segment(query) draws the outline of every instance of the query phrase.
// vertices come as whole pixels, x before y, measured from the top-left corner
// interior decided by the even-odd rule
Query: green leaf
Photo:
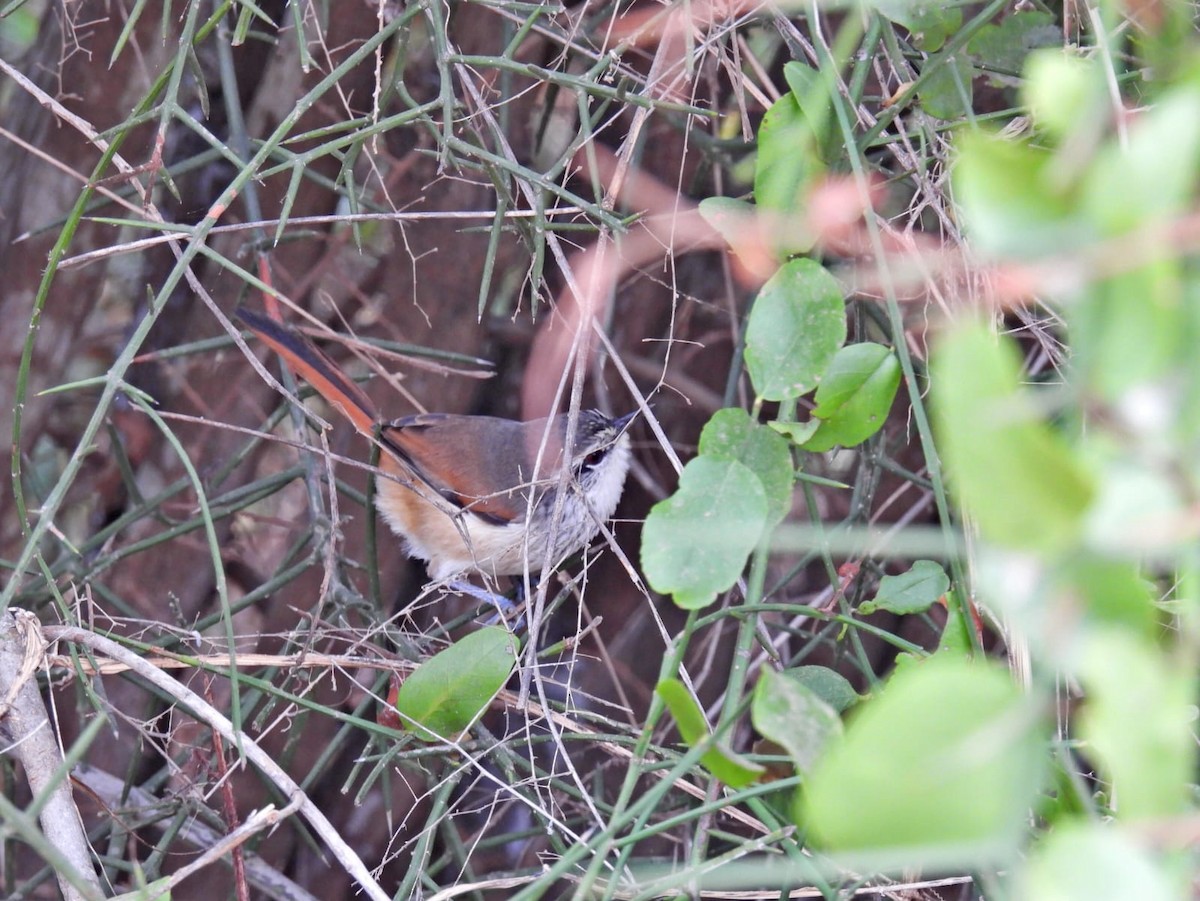
[[[821,421],[814,435],[803,444],[806,450],[823,452],[837,445],[848,447],[861,443],[881,428],[897,392],[902,376],[899,362],[889,349],[877,344],[865,342],[842,347],[837,353],[815,394],[816,406],[811,414]]]
[[[998,24],[986,24],[968,42],[967,48],[978,64],[987,70],[994,83],[1005,84],[1012,83],[1021,73],[1027,56],[1032,50],[1048,47],[1061,47],[1061,29],[1055,24],[1053,15],[1042,11],[1028,10],[1008,15]],[[1011,81],[996,79],[996,75],[1010,76]]]
[[[816,151],[816,137],[795,96],[790,93],[783,96],[771,106],[762,119],[757,136],[758,149],[754,181],[754,198],[759,207],[793,215],[799,209],[808,186],[824,169]]]
[[[1088,696],[1077,723],[1085,745],[1082,752],[1099,763],[1103,773],[1113,781],[1115,809],[1121,819],[1164,818],[1184,814],[1190,807],[1192,779],[1197,761],[1191,727],[1194,714],[1194,675],[1186,662],[1174,660],[1147,641],[1118,628],[1106,627],[1087,634],[1079,675]]]
[[[1011,897],[1060,901],[1122,901],[1135,898],[1139,901],[1177,901],[1190,896],[1187,887],[1179,882],[1181,868],[1168,868],[1151,854],[1143,840],[1101,824],[1080,822],[1057,825],[1035,848],[1024,870],[1019,876]]]
[[[1077,543],[1094,490],[1090,476],[1060,437],[1045,424],[1028,396],[1020,388],[1020,359],[1011,341],[997,339],[983,323],[965,323],[942,334],[933,354],[930,369],[934,411],[942,458],[959,501],[976,518],[983,536],[1002,545],[1050,555]]]
[[[1098,494],[1088,513],[1085,535],[1089,547],[1123,557],[1139,554],[1189,553],[1195,539],[1191,529],[1180,527],[1191,515],[1190,491],[1175,474],[1164,468],[1147,464],[1144,452],[1139,449],[1096,466]],[[1153,428],[1143,428],[1141,439],[1154,436]],[[1154,447],[1156,442],[1147,441],[1142,447]]]
[[[834,670],[824,666],[812,665],[804,665],[783,670],[784,674],[803,685],[836,711],[842,713],[861,699],[847,679]]]
[[[1059,47],[1042,49],[1031,52],[1026,59],[1024,80],[1021,89],[1021,103],[1028,109],[1036,124],[1061,142],[1076,129],[1093,121],[1106,97],[1104,68],[1098,59],[1080,56],[1077,52]]]
[[[779,260],[810,251],[815,243],[815,233],[795,217],[786,218],[789,228],[772,227],[781,217],[768,213],[764,216],[752,202],[729,197],[709,197],[700,201],[699,211],[703,219],[725,239],[732,250],[749,270],[757,272],[767,265],[776,265]],[[764,256],[764,244],[774,257]]]
[[[962,26],[962,14],[960,8],[931,0],[871,0],[869,6],[891,21],[904,26],[912,35],[914,44],[920,49],[928,53],[936,52],[944,43],[946,39]]]
[[[1011,140],[977,131],[967,131],[957,141],[959,153],[953,172],[954,193],[966,227],[976,249],[986,254],[1036,257],[1082,245],[1095,239],[1095,231],[1085,219],[1076,215],[1071,201],[1070,184],[1064,184],[1052,169],[1053,155],[1022,141]]]
[[[698,609],[712,602],[718,593],[730,588],[741,573],[749,555],[762,536],[770,509],[761,482],[749,468],[739,462],[702,456],[689,461],[682,472],[676,493],[652,507],[642,531],[641,565],[649,584],[658,592],[672,595],[676,604],[686,609]]]
[[[837,711],[799,680],[766,668],[756,685],[752,700],[751,716],[754,727],[764,736],[785,749],[799,772],[807,774],[825,749],[831,739],[842,734],[842,724]]]
[[[975,654],[975,645],[972,639],[972,632],[975,628],[975,623],[963,613],[958,600],[951,591],[947,598],[947,618],[935,653],[965,658]]]
[[[961,118],[972,110],[973,88],[972,80],[974,71],[968,56],[960,50],[951,55],[940,53],[930,57],[925,64],[925,71],[932,72],[922,83],[918,91],[918,98],[924,111],[930,115],[947,121]]]
[[[765,768],[744,758],[713,739],[702,710],[684,684],[677,679],[665,679],[658,684],[655,690],[671,712],[684,741],[689,747],[694,748],[707,741],[713,744],[701,757],[701,763],[713,776],[733,788],[743,788],[753,783],[765,772]]]
[[[793,444],[797,446],[802,446],[815,434],[821,423],[817,420],[811,420],[804,422],[793,422],[773,421],[768,423],[769,427],[785,437]]]
[[[473,632],[423,663],[403,682],[397,693],[396,708],[403,722],[410,723],[417,737],[426,741],[442,741],[457,737],[482,713],[508,680],[516,664],[515,640],[509,630],[494,626]]]
[[[846,321],[842,291],[835,279],[819,264],[809,259],[797,259],[785,264],[762,288],[751,310],[746,333],[746,363],[755,389],[762,398],[769,400],[790,400],[807,393],[818,385],[846,336]]]
[[[853,849],[911,847],[942,843],[972,846],[979,866],[988,858],[1006,858],[1015,852],[1040,786],[1044,747],[1031,702],[1023,696],[1004,669],[988,662],[971,662],[955,656],[933,657],[898,670],[877,698],[858,706],[847,727],[844,740],[832,746],[802,789],[799,821],[828,849]]]
[[[735,460],[747,466],[758,478],[764,490],[768,506],[767,528],[771,528],[783,519],[791,508],[794,469],[787,442],[775,431],[754,421],[746,411],[736,408],[727,408],[716,412],[702,430],[699,445],[699,454],[722,460]]]
[[[1116,402],[1131,391],[1144,389],[1148,383],[1173,378],[1184,355],[1193,352],[1186,343],[1188,312],[1182,303],[1183,285],[1183,265],[1178,259],[1164,259],[1088,284],[1067,313],[1074,352],[1073,360],[1082,379],[1102,397]]]
[[[1083,603],[1086,614],[1092,622],[1114,626],[1149,641],[1155,638],[1160,628],[1154,585],[1144,578],[1135,564],[1125,560],[1089,555],[1067,559],[1051,576],[1051,583],[1074,604]]]
[[[1126,142],[1110,141],[1102,146],[1086,177],[1083,195],[1083,214],[1109,235],[1121,234],[1153,221],[1160,221],[1183,210],[1192,203],[1200,173],[1196,162],[1200,154],[1200,88],[1188,85],[1171,90],[1131,123]]]
[[[860,613],[867,615],[881,609],[900,614],[914,614],[926,611],[949,590],[950,582],[943,568],[933,561],[924,560],[915,562],[907,572],[899,575],[886,575],[881,578],[879,588],[874,600],[860,605]]]
[[[814,147],[819,159],[824,157],[820,150],[827,146],[832,136],[831,124],[833,115],[833,109],[828,85],[819,71],[804,63],[791,61],[784,65],[784,77],[813,136]]]

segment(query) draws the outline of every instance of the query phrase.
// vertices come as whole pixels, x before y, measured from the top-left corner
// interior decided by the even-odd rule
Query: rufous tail
[[[347,377],[332,360],[304,337],[272,319],[246,309],[240,308],[234,311],[236,316],[267,345],[282,356],[292,370],[310,384],[329,403],[341,411],[360,433],[371,439],[375,436],[379,420],[372,402],[362,389]]]

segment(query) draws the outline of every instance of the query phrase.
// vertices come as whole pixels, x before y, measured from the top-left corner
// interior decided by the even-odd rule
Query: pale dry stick
[[[73,113],[27,78],[23,74],[0,57],[0,71],[9,76],[22,89],[53,115],[73,127],[99,149],[103,153],[108,151],[110,145],[90,123]],[[113,155],[113,163],[123,174],[130,175],[135,173],[135,168],[118,153]],[[140,197],[145,199],[145,187],[134,177],[131,182]]]
[[[104,892],[96,875],[89,846],[72,795],[69,781],[61,770],[64,761],[34,676],[43,659],[44,645],[36,616],[29,611],[13,608],[0,615],[0,687],[4,693],[0,701],[0,733],[8,746],[3,749],[21,761],[33,798],[42,804],[38,819],[45,838],[61,855],[66,865],[72,870],[71,879],[63,869],[55,871],[59,887],[66,901],[84,901],[88,898],[104,898]]]
[[[180,882],[219,860],[225,855],[244,844],[252,837],[265,829],[273,827],[296,811],[301,805],[301,798],[298,796],[284,808],[277,811],[272,804],[251,813],[242,824],[232,831],[218,838],[216,842],[207,848],[194,860],[171,875],[165,888],[166,892],[176,887]]]
[[[277,786],[283,795],[298,803],[298,809],[347,872],[373,901],[390,901],[390,896],[383,891],[359,856],[345,841],[325,816],[300,787],[256,742],[253,737],[235,730],[228,719],[198,695],[115,641],[76,627],[50,626],[42,628],[44,637],[51,642],[63,641],[82,645],[124,664],[131,670],[192,711],[194,715],[232,744],[242,748],[246,758]]]
[[[80,764],[72,772],[72,778],[108,810],[111,816],[131,832],[135,829],[150,828],[165,832],[168,826],[159,819],[148,823],[136,814],[124,816],[120,808],[151,808],[162,800],[143,788],[128,785],[126,781],[88,764]],[[253,852],[246,852],[245,859],[248,881],[256,890],[276,901],[319,901],[316,897],[273,867]],[[176,836],[183,841],[197,848],[212,848],[225,837],[193,817],[181,824]],[[278,818],[281,812],[275,812],[274,816]]]
[[[8,140],[24,151],[68,177],[86,185],[88,181],[87,177],[68,166],[42,149],[31,144],[0,126],[0,136]],[[117,193],[102,185],[96,185],[96,191],[111,202],[127,210],[140,216],[142,211],[141,207],[128,201]],[[16,244],[29,238],[32,233],[26,232],[16,237],[12,243]],[[64,267],[60,262],[59,269]]]

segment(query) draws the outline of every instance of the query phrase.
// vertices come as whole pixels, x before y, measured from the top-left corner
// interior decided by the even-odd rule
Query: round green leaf
[[[1015,853],[1040,785],[1044,747],[1031,702],[1024,697],[1005,670],[993,664],[936,656],[897,671],[878,697],[859,706],[841,742],[835,743],[813,770],[800,798],[800,822],[829,849],[909,848],[942,843],[975,847],[977,864]]]
[[[848,447],[861,443],[881,428],[897,392],[902,376],[900,364],[888,348],[870,342],[845,346],[838,351],[815,395],[816,405],[812,415],[822,421],[812,437],[804,443],[805,449],[816,452],[828,450],[837,445]]]
[[[427,741],[441,741],[458,736],[479,716],[508,680],[516,664],[516,646],[514,636],[504,628],[494,626],[484,628],[468,635],[423,663],[403,682],[397,693],[396,708],[403,722],[412,723],[416,736]]]
[[[944,595],[949,589],[950,581],[943,568],[933,561],[923,560],[915,562],[907,572],[899,575],[886,575],[881,578],[878,591],[874,600],[861,605],[860,612],[866,616],[880,609],[899,614],[914,614],[924,612]]]
[[[696,747],[703,742],[711,740],[711,734],[702,710],[684,684],[677,679],[665,679],[656,686],[656,692],[671,711],[684,741],[689,747]],[[701,763],[711,774],[733,788],[742,788],[751,784],[761,776],[765,768],[748,760],[716,741],[701,757]]]
[[[703,456],[691,460],[682,471],[676,493],[652,507],[642,531],[641,563],[648,582],[656,591],[672,595],[677,606],[696,610],[712,602],[718,593],[729,589],[741,574],[749,554],[761,537],[768,517],[768,503],[760,479],[743,463]]]
[[[833,276],[813,260],[802,258],[786,263],[761,289],[750,313],[746,334],[746,364],[756,391],[766,400],[793,400],[817,387],[846,336],[846,321],[842,291]]]
[[[837,711],[800,681],[786,674],[767,669],[763,673],[755,688],[752,700],[751,717],[755,728],[764,736],[785,749],[799,772],[807,774],[833,737],[842,734],[842,724]]]
[[[736,460],[749,468],[760,479],[768,504],[768,528],[780,522],[791,508],[794,468],[786,440],[776,431],[755,422],[746,411],[736,408],[727,408],[716,412],[703,429],[699,443],[699,454],[717,459]]]

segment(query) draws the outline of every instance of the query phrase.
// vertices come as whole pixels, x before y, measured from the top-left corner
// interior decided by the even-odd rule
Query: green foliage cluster
[[[948,478],[956,526],[979,535],[952,578],[930,559],[880,581],[877,597],[857,611],[919,612],[948,597],[953,615],[935,652],[907,656],[877,696],[852,705],[845,730],[826,697],[785,674],[763,672],[750,713],[755,730],[776,743],[801,779],[792,799],[792,818],[812,846],[869,873],[922,865],[1004,871],[1002,894],[1024,898],[1183,898],[1197,871],[1179,818],[1195,816],[1197,663],[1200,649],[1200,574],[1194,499],[1200,495],[1200,356],[1200,280],[1189,236],[1200,174],[1200,56],[1191,45],[1165,47],[1150,34],[1141,48],[1172,77],[1130,84],[1125,104],[1114,104],[1110,50],[1045,49],[1052,20],[1045,12],[1018,12],[958,42],[960,9],[887,3],[877,9],[914,33],[938,74],[920,78],[914,94],[930,115],[956,119],[969,107],[972,70],[1018,82],[1029,125],[1023,134],[967,125],[954,134],[953,186],[961,224],[980,265],[1039,291],[1035,302],[1024,290],[1004,303],[1044,302],[1063,318],[1064,359],[1058,384],[1028,384],[1019,341],[1002,334],[996,309],[982,306],[941,324],[926,372],[909,381],[910,396],[930,395],[935,429],[930,468]],[[706,606],[740,578],[748,556],[766,546],[798,484],[775,476],[808,454],[857,445],[872,435],[893,403],[903,370],[892,350],[869,342],[847,345],[841,287],[818,261],[805,257],[787,260],[760,292],[745,328],[745,365],[758,402],[778,401],[777,443],[756,417],[726,409],[713,418],[676,494],[652,510],[643,537],[643,566],[651,584],[687,609]],[[758,208],[794,213],[832,165],[828,73],[792,62],[787,72],[791,90],[763,120],[754,188]],[[658,687],[688,743],[704,747],[703,765],[733,788],[764,778],[708,731],[680,682],[669,679]],[[1027,679],[981,654],[962,618],[969,597],[1010,637],[1009,659]],[[1070,735],[1055,732],[1057,695],[1064,678],[1082,695]],[[740,211],[723,200],[707,208],[718,228]],[[810,250],[814,242],[792,236],[776,245],[782,253]],[[796,399],[814,391],[807,421],[795,422]]]

